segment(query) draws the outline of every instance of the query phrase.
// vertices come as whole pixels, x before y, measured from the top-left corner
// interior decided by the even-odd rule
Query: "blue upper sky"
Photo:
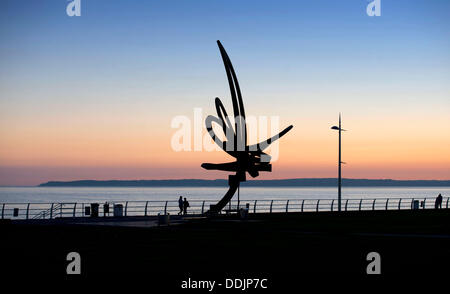
[[[191,1],[81,0],[82,17],[68,17],[64,9],[69,2],[64,0],[20,1],[2,1],[0,13],[0,74],[3,91],[24,81],[39,88],[51,81],[62,86],[69,83],[74,87],[87,89],[113,87],[120,82],[133,89],[145,81],[153,90],[165,95],[178,95],[185,92],[188,83],[209,93],[223,83],[215,40],[220,39],[229,53],[242,79],[258,81],[257,85],[248,84],[250,90],[281,90],[291,92],[298,91],[301,83],[303,91],[309,92],[324,85],[347,91],[358,89],[377,92],[381,87],[396,89],[408,87],[413,91],[419,79],[434,90],[449,78],[450,58],[450,0],[382,0],[382,17],[370,17],[366,15],[367,0],[331,0],[283,1],[221,0]],[[210,85],[200,84],[207,77]],[[268,81],[273,81],[276,88],[272,88]],[[390,84],[388,79],[397,80]]]

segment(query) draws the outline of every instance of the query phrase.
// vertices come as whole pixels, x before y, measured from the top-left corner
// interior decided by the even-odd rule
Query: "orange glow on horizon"
[[[35,122],[25,118],[9,127],[0,129],[0,167],[5,175],[10,174],[9,169],[28,169],[37,171],[27,176],[29,180],[4,176],[0,185],[7,185],[12,182],[37,184],[47,180],[106,179],[114,178],[118,179],[207,178],[226,178],[227,173],[204,171],[199,165],[204,162],[226,162],[234,160],[223,152],[190,151],[174,152],[171,147],[171,137],[177,130],[170,128],[170,119],[162,115],[150,118],[144,113],[138,115],[103,117],[88,116],[63,119],[51,117]],[[343,177],[356,178],[431,179],[450,179],[450,117],[438,114],[432,119],[410,120],[411,114],[402,116],[354,115],[343,115],[343,127],[349,131],[342,134],[343,159],[347,164],[343,166]],[[280,126],[294,125],[294,129],[279,141],[279,159],[273,163],[273,173],[261,173],[261,179],[332,177],[336,177],[337,147],[337,133],[329,128],[336,123],[325,114],[320,117],[294,117],[289,114],[282,119]]]

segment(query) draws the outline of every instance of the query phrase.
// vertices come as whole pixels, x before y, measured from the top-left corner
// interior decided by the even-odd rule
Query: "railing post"
[[[74,204],[73,215],[74,219],[76,216],[76,209],[77,203],[75,202]]]
[[[201,209],[202,213],[201,211],[202,215],[204,212],[204,207],[205,201],[203,201],[202,206],[202,211]]]
[[[402,198],[399,199],[398,210],[402,209],[401,208],[401,204]]]
[[[318,212],[320,200],[319,198],[317,201],[316,210],[316,212]]]
[[[372,209],[373,210],[375,210],[375,207],[376,197],[373,202]]]
[[[333,198],[331,205],[331,211],[333,211],[334,201],[334,200]]]
[[[348,202],[350,200],[346,199],[345,207],[345,211],[347,211],[347,208]]]
[[[167,213],[167,209],[168,201],[165,202],[164,212],[165,216]]]
[[[127,216],[128,200],[127,202],[126,200],[125,210],[125,214],[123,215]]]
[[[272,213],[273,201],[274,200],[271,200],[270,209],[270,213]]]
[[[63,206],[63,204],[62,203],[58,204],[60,205],[60,218],[64,217],[63,216],[62,212]]]
[[[50,215],[50,219],[52,219],[53,213],[53,211],[54,203],[51,204]]]
[[[414,198],[412,198],[411,203],[411,211],[413,208]]]
[[[305,211],[304,210],[304,204],[305,200],[303,199],[301,208],[301,212]]]
[[[257,200],[255,200],[254,205],[254,213],[256,213],[256,210]]]
[[[360,199],[359,207],[359,211],[361,211],[361,208],[363,199]]]
[[[30,218],[29,217],[29,211],[30,203],[28,203],[27,206],[26,215],[26,219]]]
[[[5,203],[3,203],[2,208],[2,219],[4,219],[4,213]],[[448,202],[447,200],[447,204],[448,206]]]
[[[423,209],[427,208],[426,207],[426,199],[428,198],[424,198],[423,205]]]
[[[288,213],[289,200],[287,200],[286,207],[286,213]]]
[[[387,197],[386,203],[385,210],[388,210],[389,197],[388,199]]]
[[[148,200],[147,202],[146,200],[145,209],[145,214],[143,215],[147,216]]]
[[[448,197],[447,200],[446,205],[447,210],[448,209],[448,205],[450,197]]]

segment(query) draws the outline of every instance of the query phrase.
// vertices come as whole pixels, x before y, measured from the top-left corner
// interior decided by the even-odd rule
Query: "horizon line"
[[[103,182],[108,182],[121,181],[125,182],[138,181],[227,181],[227,179],[221,178],[212,179],[196,178],[183,178],[179,179],[173,178],[169,178],[165,179],[110,179],[106,180],[90,179],[66,180],[49,180],[45,182],[40,183],[36,185],[0,185],[0,188],[17,187],[17,188],[24,187],[22,188],[31,187],[39,187],[44,184],[51,183],[66,183],[86,181]],[[396,181],[411,182],[420,181],[424,182],[443,181],[450,181],[450,179],[404,179],[382,178],[342,178],[342,180],[356,180],[379,181]],[[269,179],[253,179],[247,180],[247,182],[258,181],[273,181],[296,180],[310,180],[339,179],[336,177],[306,177],[302,178],[291,178]]]

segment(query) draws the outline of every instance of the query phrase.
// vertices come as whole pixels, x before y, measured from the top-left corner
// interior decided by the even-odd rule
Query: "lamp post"
[[[331,129],[340,131],[339,132],[338,155],[338,210],[340,213],[341,209],[341,164],[345,162],[342,162],[341,159],[341,131],[347,131],[341,128],[341,115],[339,112],[339,126],[332,126]]]

